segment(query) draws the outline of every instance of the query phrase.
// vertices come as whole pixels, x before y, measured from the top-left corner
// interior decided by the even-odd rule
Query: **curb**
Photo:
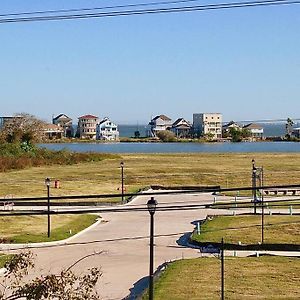
[[[57,246],[64,245],[76,238],[97,226],[102,222],[102,219],[98,219],[97,221],[88,227],[79,232],[72,236],[66,239],[62,240],[47,242],[18,244],[0,244],[0,251],[6,251],[24,249],[37,248],[35,247],[41,248],[51,246]]]

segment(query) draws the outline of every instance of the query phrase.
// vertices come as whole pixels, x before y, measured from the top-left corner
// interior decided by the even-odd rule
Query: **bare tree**
[[[14,117],[6,121],[0,133],[1,140],[11,143],[23,142],[28,143],[37,142],[42,141],[45,136],[44,131],[45,127],[45,123],[34,116],[26,113],[22,113],[14,115]]]
[[[72,270],[72,268],[83,260],[91,256],[100,254],[103,252],[98,252],[82,257],[68,268],[63,270],[58,274],[50,274],[38,277],[24,283],[24,278],[28,273],[30,269],[34,268],[34,258],[32,252],[25,252],[13,256],[11,260],[5,265],[6,271],[3,282],[0,287],[0,300],[32,299],[36,300],[43,299],[79,300],[84,300],[88,299],[93,300],[101,299],[95,290],[95,286],[102,274],[99,268],[95,268],[89,269],[85,275],[76,275]]]

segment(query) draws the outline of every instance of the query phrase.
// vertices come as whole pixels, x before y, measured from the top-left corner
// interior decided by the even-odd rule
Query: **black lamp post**
[[[50,235],[50,185],[51,181],[50,178],[46,178],[45,180],[45,184],[47,188],[47,214],[48,220],[47,225],[48,223],[48,227],[47,234],[49,239]]]
[[[149,275],[149,300],[153,300],[153,265],[154,257],[153,253],[154,247],[154,215],[156,210],[157,202],[154,198],[155,197],[151,197],[151,198],[147,203],[148,210],[150,214],[150,256]]]
[[[255,161],[256,160],[252,159],[252,189],[253,187],[252,191],[254,204],[254,214],[256,214],[257,197],[256,184],[257,175],[256,172],[257,174],[257,169],[255,165]]]
[[[121,170],[121,187],[122,199],[122,203],[124,203],[124,163],[122,160],[120,164]]]

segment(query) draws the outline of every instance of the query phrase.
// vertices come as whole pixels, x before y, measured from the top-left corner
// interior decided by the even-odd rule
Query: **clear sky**
[[[184,117],[192,121],[192,114],[199,112],[222,112],[224,120],[249,120],[300,117],[300,5],[267,7],[161,15],[149,15],[98,19],[7,24],[0,24],[0,98],[1,104],[0,115],[9,115],[19,112],[29,112],[49,122],[53,114],[65,113],[74,119],[84,114],[94,114],[100,117],[109,116],[115,122],[132,124],[148,122],[155,114],[165,114],[173,118]],[[147,0],[104,0],[100,1],[78,0],[1,0],[0,13],[66,8],[89,7],[151,1]],[[203,4],[216,3],[203,0]]]

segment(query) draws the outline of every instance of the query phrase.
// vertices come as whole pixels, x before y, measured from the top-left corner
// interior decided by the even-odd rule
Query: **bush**
[[[172,142],[176,141],[176,137],[174,133],[168,130],[163,130],[156,133],[156,134],[159,139],[164,142]]]
[[[24,168],[48,165],[53,165],[57,164],[62,165],[68,165],[77,164],[83,162],[94,162],[101,161],[105,159],[111,159],[120,157],[119,155],[100,153],[78,153],[67,151],[68,150],[54,151],[48,150],[44,148],[37,148],[33,145],[15,144],[6,143],[0,145],[0,172],[4,172],[10,170],[24,169]]]

